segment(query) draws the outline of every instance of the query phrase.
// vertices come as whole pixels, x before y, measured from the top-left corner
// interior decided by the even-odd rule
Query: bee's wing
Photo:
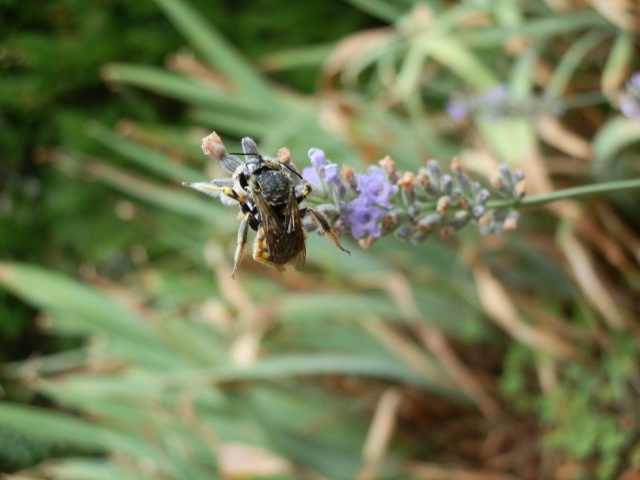
[[[292,258],[287,262],[292,264],[296,270],[301,270],[305,264],[306,256],[306,233],[303,227],[297,201],[293,191],[286,204],[284,215],[284,223],[288,236],[289,243],[291,247]]]
[[[305,247],[305,232],[302,225],[295,197],[291,194],[282,217],[266,200],[261,192],[253,192],[253,198],[260,217],[260,221],[264,231],[265,241],[273,264],[280,270],[282,265],[292,263],[296,269],[300,269],[304,264],[306,252]]]
[[[253,191],[252,196],[259,214],[261,224],[263,228],[267,246],[271,255],[278,251],[278,240],[286,235],[286,231],[279,217],[278,213],[265,199],[261,192]]]

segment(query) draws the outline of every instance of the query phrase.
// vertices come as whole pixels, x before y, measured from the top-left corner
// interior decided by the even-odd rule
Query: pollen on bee
[[[266,240],[264,236],[264,232],[262,228],[260,228],[257,236],[254,242],[253,253],[253,259],[258,262],[266,264],[272,264],[273,261],[267,247]]]

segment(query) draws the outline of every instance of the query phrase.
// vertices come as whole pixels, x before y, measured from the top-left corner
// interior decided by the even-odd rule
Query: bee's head
[[[263,157],[259,154],[255,154],[248,157],[245,165],[246,169],[247,176],[249,176],[263,165],[264,161]]]

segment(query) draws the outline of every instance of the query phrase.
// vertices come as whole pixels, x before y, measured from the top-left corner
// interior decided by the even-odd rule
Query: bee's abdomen
[[[297,252],[291,248],[291,246],[287,244],[287,237],[282,237],[279,239],[284,244],[276,246],[275,252],[271,252],[268,246],[263,226],[260,226],[257,231],[256,239],[255,239],[253,251],[253,257],[255,261],[265,264],[280,267],[290,262]]]

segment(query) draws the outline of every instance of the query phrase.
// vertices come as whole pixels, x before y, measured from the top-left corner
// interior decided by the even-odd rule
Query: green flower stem
[[[493,209],[497,209],[514,206],[531,207],[535,207],[560,200],[569,199],[573,199],[581,197],[625,191],[635,189],[640,189],[640,178],[637,179],[607,182],[565,189],[550,193],[528,197],[518,200],[511,199],[491,201],[487,203],[487,208]]]

